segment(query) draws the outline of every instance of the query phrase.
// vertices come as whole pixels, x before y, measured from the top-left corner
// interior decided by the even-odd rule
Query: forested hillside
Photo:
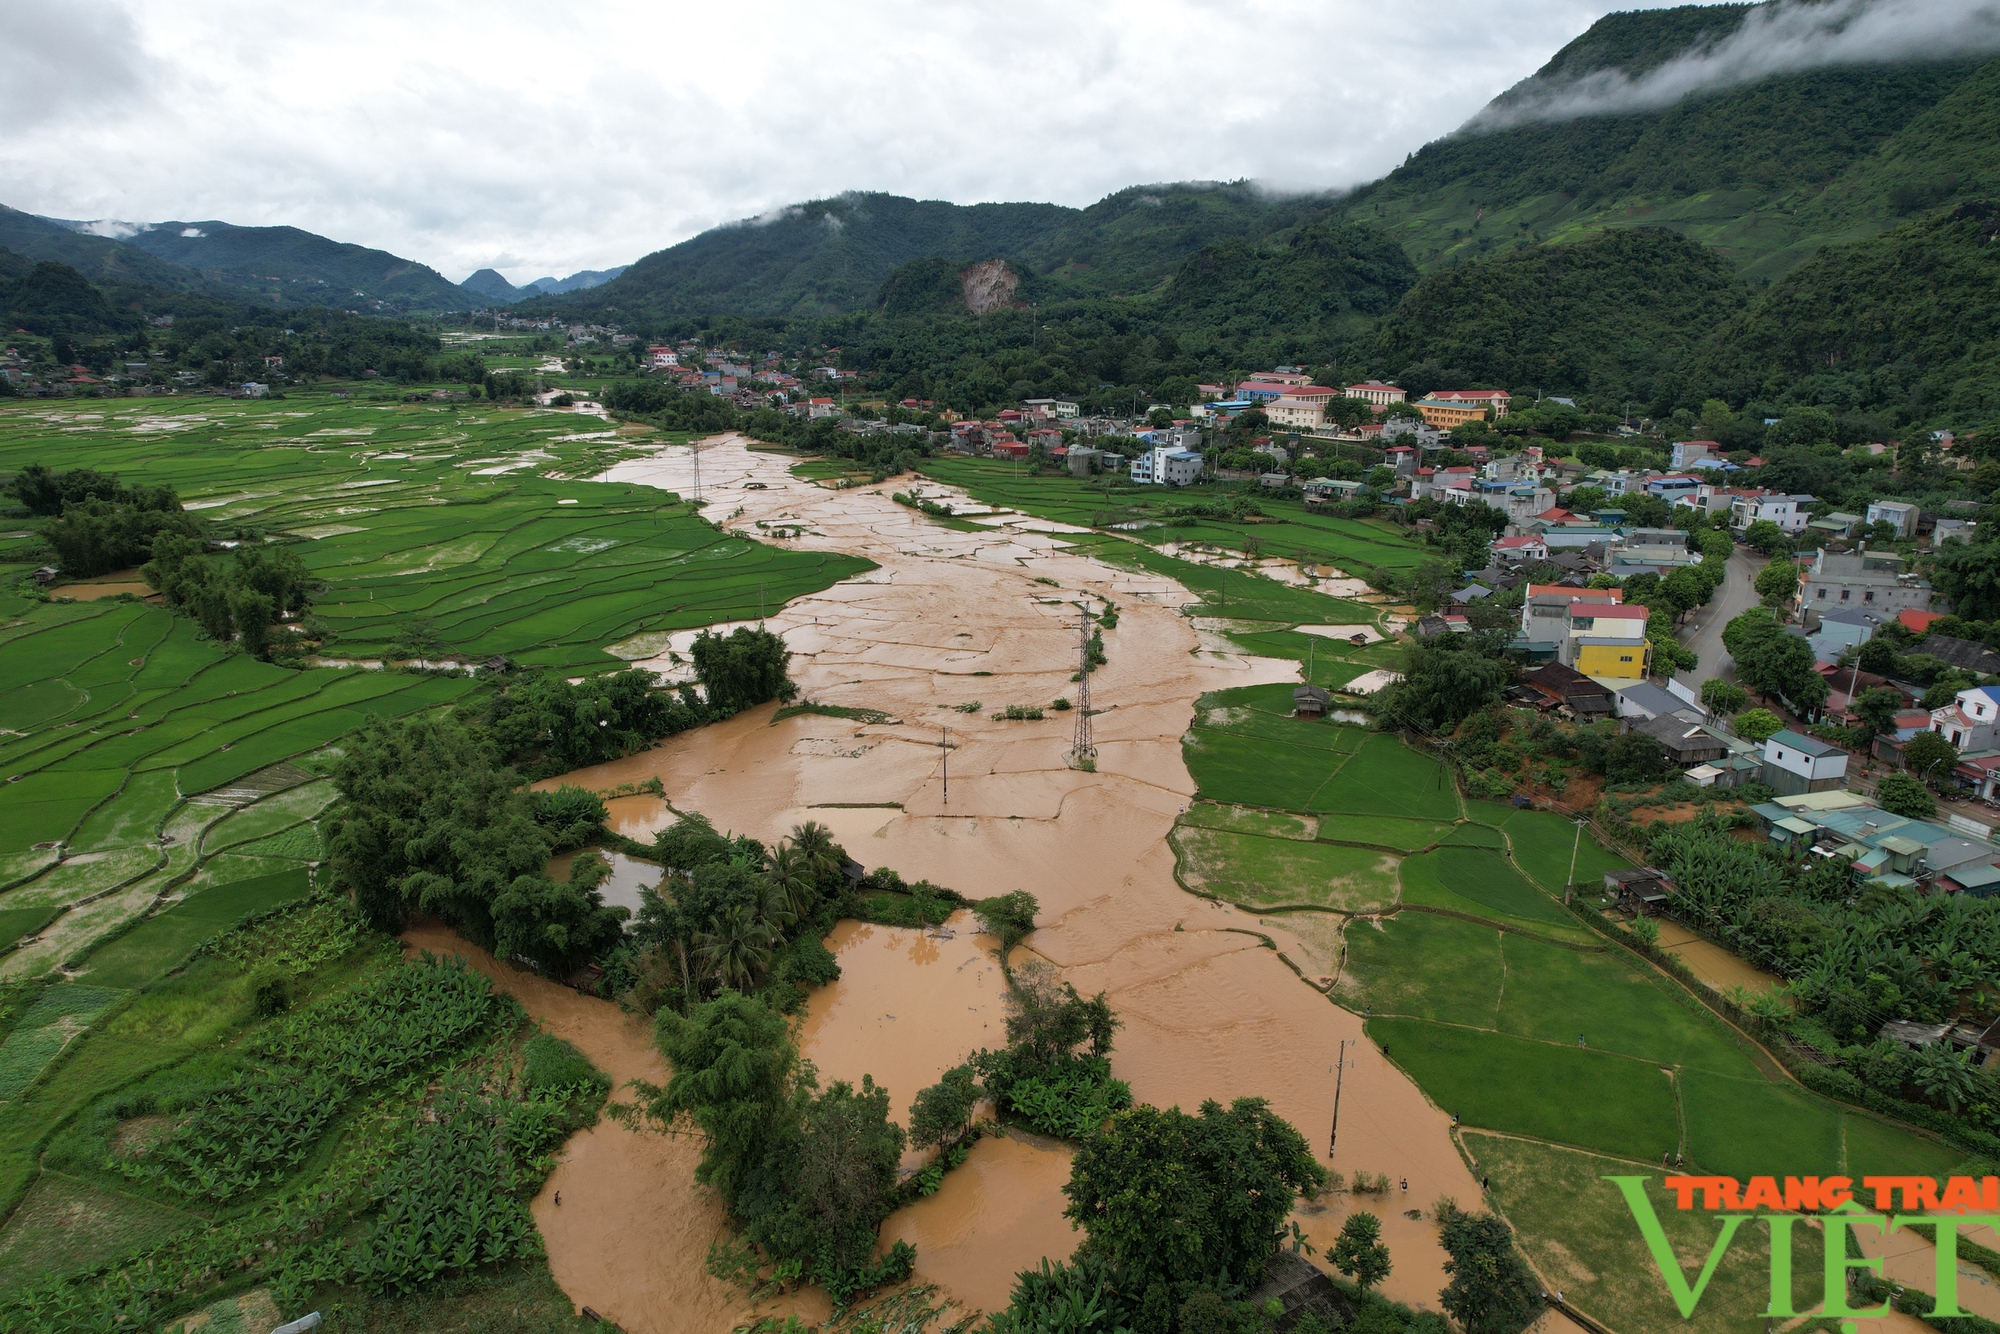
[[[1687,380],[1733,402],[1789,400],[1835,408],[1891,413],[1898,422],[1934,420],[1972,424],[2000,413],[2000,200],[1962,204],[1872,239],[1822,250],[1721,328],[1690,362]]]
[[[1027,279],[1022,292],[1043,300],[1131,294],[1156,289],[1197,251],[1232,238],[1255,241],[1325,210],[1322,197],[1273,198],[1241,183],[1132,187],[1081,210],[1050,204],[955,204],[879,194],[853,194],[796,205],[765,217],[712,230],[637,261],[610,283],[538,308],[589,317],[613,314],[661,319],[690,315],[821,316],[875,308],[892,273],[913,259],[936,258],[962,267],[981,260],[1004,259]]]
[[[227,301],[253,300],[266,305],[311,305],[394,313],[461,310],[483,303],[483,299],[421,264],[382,251],[337,241],[292,227],[239,227],[223,222],[166,222],[119,240],[77,230],[78,226],[0,206],[0,244],[28,258],[63,263],[98,285],[199,293]]]
[[[1348,216],[1380,223],[1427,269],[1474,260],[1515,246],[1565,240],[1611,226],[1663,225],[1717,248],[1751,279],[1779,276],[1825,243],[1859,238],[1892,225],[1910,212],[1989,193],[2000,163],[1993,90],[2000,81],[2000,63],[1941,56],[1942,64],[1838,66],[1772,76],[1747,85],[1690,95],[1664,110],[1509,122],[1551,90],[1605,70],[1639,75],[1686,49],[1710,46],[1736,29],[1748,7],[1731,4],[1607,15],[1461,131],[1427,145],[1387,177],[1356,194]]]
[[[375,249],[337,241],[292,227],[243,227],[212,220],[199,222],[164,222],[139,232],[124,243],[161,260],[192,270],[211,280],[278,304],[354,306],[379,303],[393,310],[452,310],[474,304],[467,292],[427,266]]]
[[[1397,375],[1426,362],[1440,368],[1431,378],[1508,386],[1518,393],[1583,394],[1611,403],[1631,400],[1648,405],[1678,398],[1683,359],[1748,300],[1749,288],[1717,253],[1665,228],[1639,228],[1596,233],[1574,243],[1504,252],[1490,260],[1442,269],[1424,277],[1384,323],[1370,363],[1377,374]]]
[[[55,222],[0,204],[0,244],[29,259],[54,261],[75,269],[92,282],[107,284],[134,283],[167,290],[192,290],[204,286],[201,276],[179,265],[165,262],[123,242],[79,232]]]

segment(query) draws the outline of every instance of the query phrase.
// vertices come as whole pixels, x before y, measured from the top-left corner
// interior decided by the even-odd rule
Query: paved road
[[[1738,546],[1727,562],[1724,581],[1709,604],[1697,610],[1680,632],[1681,642],[1699,655],[1699,666],[1692,672],[1679,673],[1676,678],[1698,690],[1703,681],[1714,678],[1733,679],[1733,665],[1722,642],[1722,632],[1728,621],[1759,603],[1752,584],[1768,560],[1750,548]]]

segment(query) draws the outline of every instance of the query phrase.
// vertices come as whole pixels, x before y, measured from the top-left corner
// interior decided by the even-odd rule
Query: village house
[[[1895,531],[1895,537],[1903,539],[1913,538],[1916,534],[1921,514],[1920,508],[1914,504],[1889,500],[1872,501],[1866,508],[1866,522],[1871,526],[1877,523],[1888,523]]]
[[[1549,556],[1549,549],[1545,541],[1533,534],[1499,538],[1490,545],[1494,558],[1517,562],[1537,562],[1547,560]]]
[[[1673,469],[1680,470],[1698,467],[1730,467],[1722,457],[1724,451],[1716,441],[1675,441],[1670,448],[1670,465]]]
[[[1806,637],[1814,650],[1816,659],[1822,662],[1836,662],[1846,653],[1871,639],[1882,626],[1884,618],[1878,614],[1857,608],[1832,608],[1820,613],[1807,608],[1808,619],[1812,622]]]
[[[1837,746],[1784,729],[1774,734],[1762,744],[1761,781],[1784,796],[1837,789],[1844,785],[1848,753]]]
[[[1822,549],[1804,575],[1800,593],[1800,607],[1823,610],[1830,606],[1851,605],[1891,614],[1905,609],[1928,610],[1932,594],[1929,584],[1909,571],[1905,559],[1890,553],[1869,553],[1865,547],[1853,554],[1838,554]]]
[[[1774,522],[1786,535],[1802,531],[1808,521],[1807,507],[1814,503],[1816,498],[1809,495],[1761,491],[1736,493],[1730,505],[1732,529],[1741,534],[1753,523],[1761,521]]]
[[[1919,641],[1911,651],[1915,653],[1935,657],[1949,665],[1966,671],[1990,675],[2000,674],[2000,655],[1979,642],[1956,637],[1932,634]]]
[[[1133,483],[1178,486],[1188,485],[1200,477],[1203,466],[1203,456],[1193,451],[1160,447],[1147,451],[1133,460],[1129,475]]]
[[[1958,691],[1951,705],[1932,711],[1929,729],[1940,734],[1961,752],[1992,749],[2000,735],[2000,687],[1980,686]]]

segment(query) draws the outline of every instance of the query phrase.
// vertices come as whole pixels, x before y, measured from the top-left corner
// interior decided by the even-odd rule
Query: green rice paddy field
[[[1366,1031],[1437,1105],[1461,1118],[1467,1149],[1543,1274],[1570,1285],[1572,1300],[1623,1334],[1688,1327],[1747,1334],[1768,1274],[1753,1242],[1734,1251],[1694,1322],[1682,1322],[1657,1281],[1607,1173],[1655,1174],[1662,1152],[1679,1152],[1690,1170],[1733,1175],[1948,1174],[1963,1157],[1940,1142],[1808,1093],[1676,982],[1587,928],[1559,902],[1566,882],[1588,883],[1627,863],[1556,813],[1460,799],[1436,762],[1395,735],[1291,716],[1289,685],[1223,691],[1201,699],[1183,750],[1200,794],[1173,834],[1180,876],[1190,888],[1261,912],[1322,911],[1349,914],[1337,999],[1365,1016]],[[1536,1174],[1570,1183],[1553,1206]],[[1756,1289],[1755,1307],[1729,1297]]]
[[[677,497],[648,488],[580,481],[661,440],[656,434],[577,414],[479,405],[349,400],[321,391],[254,403],[207,398],[40,402],[0,408],[0,476],[34,463],[115,473],[129,483],[172,483],[189,509],[240,540],[285,542],[325,584],[311,613],[329,628],[325,659],[373,665],[413,632],[435,655],[475,661],[497,654],[569,674],[612,669],[665,632],[741,618],[869,567],[857,559],[788,550],[723,533]],[[131,597],[44,601],[21,582],[37,553],[28,520],[0,538],[0,887],[0,947],[28,942],[0,956],[0,980],[79,961],[90,947],[179,886],[194,901],[218,886],[302,866],[319,855],[311,820],[330,795],[319,782],[341,738],[373,722],[453,705],[477,688],[474,680],[335,665],[296,672],[209,643],[189,620]]]

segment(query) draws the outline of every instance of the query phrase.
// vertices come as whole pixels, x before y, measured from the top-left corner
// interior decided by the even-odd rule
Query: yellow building
[[[1427,398],[1414,405],[1428,425],[1444,430],[1472,421],[1485,421],[1487,413],[1486,405]]]
[[[1613,640],[1591,637],[1580,640],[1576,645],[1574,669],[1585,677],[1642,680],[1649,676],[1651,645],[1645,640]]]

